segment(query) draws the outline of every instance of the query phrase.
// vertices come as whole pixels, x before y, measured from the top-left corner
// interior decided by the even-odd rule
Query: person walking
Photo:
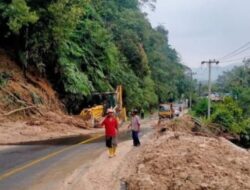
[[[105,132],[106,146],[108,149],[109,156],[110,158],[114,156],[116,156],[117,141],[118,127],[118,122],[115,116],[114,115],[114,110],[112,109],[108,109],[107,111],[107,115],[103,121],[102,120],[101,126],[104,127],[105,127]]]
[[[131,122],[129,126],[128,125],[129,130],[131,128],[132,133],[133,145],[136,146],[140,146],[141,143],[140,142],[139,138],[140,126],[141,126],[139,117],[138,114],[137,116],[138,112],[135,108],[135,110],[133,110],[132,115]]]

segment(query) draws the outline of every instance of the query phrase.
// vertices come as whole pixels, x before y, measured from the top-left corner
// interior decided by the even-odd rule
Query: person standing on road
[[[136,109],[132,112],[132,116],[130,125],[128,126],[129,130],[131,128],[132,133],[133,145],[136,146],[140,146],[141,143],[140,142],[139,138],[140,126],[141,126],[139,117],[138,114],[137,116],[138,112]]]
[[[144,119],[144,109],[142,108],[140,112],[141,116],[141,119]]]
[[[107,111],[107,115],[103,121],[102,120],[101,126],[104,127],[105,127],[105,134],[106,142],[106,146],[108,149],[109,156],[110,158],[114,156],[116,156],[117,141],[118,127],[118,122],[115,116],[114,117],[114,113],[113,109],[108,109]]]

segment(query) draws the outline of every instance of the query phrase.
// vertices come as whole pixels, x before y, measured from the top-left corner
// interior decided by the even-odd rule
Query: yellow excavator
[[[81,111],[80,115],[84,120],[89,122],[92,128],[93,127],[99,127],[99,124],[102,118],[105,116],[107,109],[112,108],[115,112],[115,114],[119,121],[122,122],[127,120],[126,112],[126,108],[123,105],[123,89],[121,85],[117,86],[117,87],[115,92],[95,93],[92,95],[94,100],[95,98],[93,97],[98,97],[99,101],[98,104],[94,104],[93,107],[85,108]]]
[[[159,118],[160,120],[165,118],[172,119],[174,117],[174,113],[173,104],[171,103],[167,103],[165,104],[160,104],[159,107]]]

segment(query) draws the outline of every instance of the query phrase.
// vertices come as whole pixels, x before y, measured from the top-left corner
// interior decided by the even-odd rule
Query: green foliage
[[[240,121],[242,118],[242,114],[243,114],[242,110],[239,106],[237,102],[235,101],[230,97],[225,97],[223,103],[218,105],[219,107],[221,106],[230,111],[236,120],[236,121]]]
[[[59,60],[60,68],[61,68],[60,72],[62,77],[61,80],[63,80],[63,81],[65,92],[70,93],[77,94],[81,94],[85,96],[89,95],[90,93],[90,85],[87,77],[84,73],[80,72],[75,63],[67,59],[62,56]]]
[[[240,105],[243,110],[243,111],[246,116],[250,116],[250,108],[249,110],[250,102],[250,88],[246,88],[242,89],[241,93],[239,93],[238,101]]]
[[[81,18],[82,17],[85,10],[84,9],[86,2],[85,0],[56,0],[58,1],[53,1],[47,8],[48,12],[47,14],[52,18],[50,24],[50,25],[52,32],[53,38],[56,42],[61,43],[62,43],[69,38],[69,37],[75,29],[77,24],[80,22]]]
[[[227,113],[227,115],[230,115],[230,119],[226,118],[224,122],[230,129],[232,131],[239,134],[243,134],[244,138],[248,138],[247,143],[250,144],[250,121],[249,119],[250,113],[249,109],[250,103],[250,61],[249,59],[244,61],[244,65],[242,66],[236,67],[220,76],[216,84],[218,90],[223,93],[230,93],[233,98],[226,98],[223,106],[221,105],[218,106],[218,110],[223,108]],[[232,118],[233,116],[233,122]]]
[[[158,102],[158,98],[155,92],[155,86],[154,82],[150,77],[146,77],[144,80],[143,84],[144,86],[143,95],[144,93],[144,101],[145,99],[143,106],[144,107],[148,109],[151,107],[149,106],[156,106]]]
[[[211,118],[212,122],[220,124],[223,126],[227,127],[225,128],[230,128],[234,123],[234,118],[231,112],[228,110],[224,108],[223,108],[216,110],[214,114],[213,114]]]
[[[240,122],[241,132],[241,133],[246,134],[248,134],[250,137],[250,118],[246,119],[245,119]]]
[[[229,131],[235,133],[240,133],[246,130],[247,123],[244,122],[244,120],[242,116],[243,112],[238,103],[231,98],[230,97],[226,97],[223,102],[219,103],[213,103],[211,109],[211,119],[208,121],[210,122],[219,124],[223,126]],[[196,104],[193,109],[196,116],[201,117],[205,117],[207,114],[207,99],[200,99]]]
[[[193,108],[195,115],[201,117],[199,116],[204,117],[207,115],[208,101],[206,98],[202,98],[204,99],[201,99],[197,102]]]
[[[30,24],[34,24],[39,18],[36,12],[34,11],[30,11],[30,6],[29,8],[25,0],[12,0],[12,2],[8,5],[4,6],[4,4],[1,4],[0,8],[5,8],[5,9],[2,16],[6,18],[8,18],[8,25],[11,31],[15,33],[19,33],[20,29],[24,26],[28,26]]]
[[[164,102],[177,99],[188,93],[190,79],[185,74],[186,68],[182,65],[177,52],[168,44],[168,32],[164,27],[160,26],[154,29],[149,22],[144,13],[140,10],[141,6],[149,6],[153,9],[155,0],[109,0],[105,1],[95,0],[50,0],[46,1],[38,0],[13,0],[0,3],[0,24],[1,40],[12,43],[13,38],[17,39],[13,46],[19,53],[19,58],[25,67],[46,75],[51,82],[70,111],[80,111],[93,92],[100,92],[113,91],[117,85],[123,85],[125,102],[126,106],[129,110],[133,108],[141,108],[150,109],[158,104],[158,101]]]
[[[212,115],[211,116],[211,122],[219,124],[227,128],[228,130],[229,131],[235,133],[240,133],[244,131],[245,129],[245,124],[241,121],[243,121],[242,112],[243,114],[242,110],[237,103],[232,98],[228,97],[226,97],[222,103],[219,103],[214,106],[214,111]]]

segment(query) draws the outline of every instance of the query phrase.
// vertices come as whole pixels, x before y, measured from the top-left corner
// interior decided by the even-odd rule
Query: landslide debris
[[[16,62],[9,57],[6,52],[0,49],[0,107],[2,119],[4,116],[6,120],[10,120],[15,121],[19,119],[24,119],[30,116],[35,114],[40,115],[39,108],[45,111],[63,111],[63,106],[58,99],[57,94],[52,88],[49,82],[44,78],[38,75],[29,73],[28,72],[25,78],[22,69],[18,66]],[[24,108],[32,107],[29,109],[24,109]],[[11,112],[17,110],[17,111],[12,113]]]
[[[183,118],[173,121],[169,121],[166,123],[160,125],[151,141],[143,147],[140,153],[136,158],[136,162],[130,174],[125,179],[129,190],[203,190],[218,190],[222,189],[229,190],[246,190],[250,189],[250,155],[249,151],[240,148],[225,139],[221,137],[197,136],[192,133],[192,129],[194,125],[189,117],[185,116]]]
[[[88,129],[91,125],[77,116],[71,116],[67,115],[62,104],[58,98],[57,94],[53,89],[49,82],[43,77],[35,74],[27,73],[25,78],[22,70],[15,61],[10,58],[5,51],[0,49],[0,144],[5,144],[14,143],[51,138],[55,138],[67,135],[72,135],[85,134],[86,132],[81,129]]]

